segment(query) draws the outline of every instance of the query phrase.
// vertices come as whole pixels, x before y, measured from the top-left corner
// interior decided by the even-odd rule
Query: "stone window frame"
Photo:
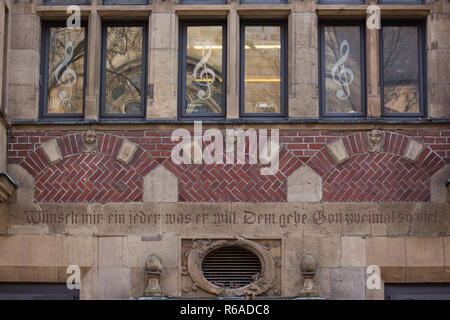
[[[132,21],[128,22],[120,21],[108,21],[102,21],[101,57],[100,88],[100,96],[99,117],[112,119],[122,118],[134,119],[139,118],[144,118],[146,113],[147,99],[147,85],[148,63],[148,25],[146,21]],[[143,31],[142,61],[142,65],[141,69],[142,73],[141,79],[142,89],[140,112],[139,114],[119,114],[109,113],[106,111],[105,100],[105,87],[106,67],[105,54],[106,56],[107,34],[107,30],[108,26],[138,26],[142,27]]]
[[[381,27],[379,35],[379,71],[381,114],[382,117],[426,117],[427,103],[427,84],[426,69],[427,71],[426,62],[426,29],[424,20],[395,20],[389,19],[381,21]],[[418,60],[419,84],[419,113],[391,113],[385,112],[384,105],[384,92],[383,69],[383,40],[382,31],[384,26],[417,26],[418,30],[418,54],[419,62]]]
[[[319,92],[319,100],[320,118],[363,118],[367,116],[367,99],[366,56],[367,56],[365,43],[366,43],[365,21],[355,20],[346,22],[338,20],[321,19],[319,22],[319,32],[318,36],[319,42],[318,48],[319,60],[319,76],[318,80]],[[325,76],[325,68],[324,53],[325,49],[324,44],[324,26],[360,26],[360,52],[361,62],[360,66],[361,78],[361,113],[326,113],[326,99]]]
[[[89,35],[88,25],[85,21],[81,21],[81,26],[85,28],[84,47],[84,63],[83,86],[82,110],[81,113],[48,113],[47,109],[48,97],[48,82],[49,72],[48,68],[49,62],[49,52],[50,46],[49,39],[50,35],[49,33],[51,27],[65,27],[67,22],[60,21],[43,21],[42,25],[41,54],[40,68],[39,109],[39,117],[42,118],[52,119],[69,118],[82,119],[85,114],[85,102],[87,86],[87,57],[89,50],[88,45],[88,33]]]
[[[289,62],[288,49],[289,51],[288,31],[288,21],[284,19],[280,20],[281,19],[272,20],[274,19],[258,19],[256,20],[241,20],[239,34],[240,32],[239,51],[239,84],[240,82],[239,91],[239,114],[240,118],[286,118],[288,111],[288,98],[289,76],[288,68]],[[281,52],[280,56],[281,58],[280,65],[281,71],[280,75],[281,79],[280,106],[280,113],[249,113],[245,112],[245,106],[244,102],[245,96],[245,86],[244,77],[245,63],[244,59],[245,53],[244,49],[245,43],[245,26],[258,26],[281,26]]]

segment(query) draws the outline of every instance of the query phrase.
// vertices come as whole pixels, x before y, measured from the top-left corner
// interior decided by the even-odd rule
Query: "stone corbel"
[[[18,183],[12,178],[4,171],[0,171],[0,203],[2,202],[6,202],[10,196],[12,196],[17,188],[19,187]]]

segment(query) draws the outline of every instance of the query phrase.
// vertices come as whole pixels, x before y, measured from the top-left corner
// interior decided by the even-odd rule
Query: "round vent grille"
[[[254,253],[244,248],[233,246],[228,246],[217,249],[211,252],[203,259],[202,266],[202,271],[204,276],[208,281],[217,286],[227,288],[239,288],[249,284],[255,281],[260,277],[261,271],[261,263],[259,257]]]

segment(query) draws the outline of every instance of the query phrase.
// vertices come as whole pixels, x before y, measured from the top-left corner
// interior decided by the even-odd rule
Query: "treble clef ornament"
[[[349,54],[350,48],[347,40],[343,40],[340,46],[340,56],[339,60],[335,63],[332,69],[332,74],[333,80],[341,87],[337,91],[336,95],[338,99],[342,100],[346,100],[350,96],[350,92],[349,85],[353,82],[354,78],[354,74],[350,69],[345,67],[344,63],[347,59]],[[337,77],[335,76],[337,72]]]
[[[193,77],[195,81],[197,81],[200,86],[206,87],[205,90],[201,89],[197,92],[197,96],[201,99],[205,100],[211,98],[211,86],[215,81],[216,76],[213,70],[207,67],[206,63],[211,56],[212,50],[211,46],[208,47],[206,44],[202,46],[202,58],[196,65],[193,71]],[[200,72],[198,76],[199,68],[204,68]],[[208,48],[208,51],[205,55],[206,48]]]
[[[66,106],[71,106],[72,90],[72,86],[77,82],[77,76],[74,70],[71,69],[68,65],[71,61],[73,57],[73,45],[70,40],[65,46],[64,53],[65,57],[62,62],[58,66],[55,72],[55,76],[57,83],[61,86],[68,88],[69,94],[64,90],[60,91],[58,95],[61,101],[61,105]],[[61,72],[65,67],[65,69],[61,74]]]

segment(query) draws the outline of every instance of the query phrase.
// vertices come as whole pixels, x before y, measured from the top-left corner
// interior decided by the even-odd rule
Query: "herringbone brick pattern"
[[[160,131],[154,130],[98,132],[97,154],[86,154],[81,151],[81,133],[69,131],[21,131],[13,130],[9,137],[7,160],[11,164],[19,164],[35,178],[35,202],[73,202],[142,201],[143,177],[161,163],[178,177],[179,200],[192,202],[205,201],[222,201],[281,202],[286,201],[287,177],[301,165],[308,165],[323,178],[323,201],[428,201],[430,197],[430,177],[446,163],[450,163],[450,130],[400,130],[396,132],[386,132],[383,152],[375,154],[367,152],[367,137],[365,131],[349,133],[342,131],[310,131],[292,130],[280,131],[280,142],[283,147],[280,156],[279,172],[273,176],[264,176],[260,174],[261,165],[176,165],[171,162],[170,153],[175,143],[170,140],[171,131]],[[350,159],[342,165],[335,165],[324,146],[340,137],[342,138]],[[141,145],[130,164],[121,166],[115,159],[124,137]],[[49,165],[39,146],[50,139],[56,139],[64,160],[56,165]],[[421,141],[427,145],[416,164],[411,164],[402,158],[409,137]]]
[[[119,202],[142,201],[142,176],[133,168],[127,168],[121,165],[113,158],[107,155],[101,154],[88,154],[81,153],[68,156],[63,163],[48,167],[35,177],[35,200],[38,202],[109,202]]]
[[[311,167],[323,177],[323,201],[352,202],[377,201],[428,201],[430,196],[430,177],[444,165],[444,161],[429,148],[424,150],[415,164],[411,164],[402,157],[407,144],[408,138],[402,135],[391,133],[386,133],[383,151],[379,153],[367,153],[367,146],[365,133],[358,133],[342,138],[350,157],[348,161],[341,165],[335,165],[328,154],[324,149],[307,163]]]
[[[212,201],[217,202],[227,201],[238,202],[282,202],[286,201],[287,193],[287,176],[303,164],[291,154],[283,149],[280,153],[279,171],[274,175],[261,175],[260,171],[263,165],[238,164],[230,165],[190,165],[174,166],[170,160],[162,163],[178,177],[179,193],[179,201],[188,202],[208,202]]]

